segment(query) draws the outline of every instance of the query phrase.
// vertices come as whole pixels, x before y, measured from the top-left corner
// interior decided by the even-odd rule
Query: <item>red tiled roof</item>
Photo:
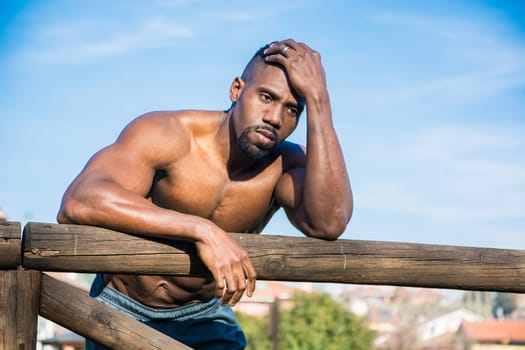
[[[461,328],[468,339],[476,341],[500,341],[525,342],[525,320],[484,320],[486,321],[471,322],[463,321]]]

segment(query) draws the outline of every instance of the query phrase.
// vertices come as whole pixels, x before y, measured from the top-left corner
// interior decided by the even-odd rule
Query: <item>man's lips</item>
[[[255,130],[258,134],[262,135],[265,138],[271,141],[275,141],[276,137],[276,135],[274,131],[263,128],[258,128]]]

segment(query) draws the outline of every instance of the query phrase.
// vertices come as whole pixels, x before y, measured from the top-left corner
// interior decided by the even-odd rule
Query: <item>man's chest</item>
[[[233,176],[222,167],[204,161],[182,162],[162,172],[157,176],[153,187],[152,198],[157,205],[184,213],[195,215],[209,219],[225,230],[232,232],[244,232],[253,226],[269,211],[273,201],[274,189],[282,174],[281,168],[278,164],[272,163],[265,167]]]

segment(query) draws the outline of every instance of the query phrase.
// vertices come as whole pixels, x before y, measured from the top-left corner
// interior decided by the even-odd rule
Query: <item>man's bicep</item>
[[[302,167],[297,167],[283,174],[276,187],[275,196],[277,204],[285,210],[287,216],[293,225],[297,227],[300,230],[304,232],[306,223],[306,216],[303,204],[303,197],[304,177],[305,169]]]
[[[92,157],[78,178],[86,185],[101,182],[110,182],[120,186],[127,190],[144,196],[149,192],[155,172],[155,168],[152,162],[148,160],[141,154],[117,144],[113,144],[100,151]]]
[[[115,143],[107,147],[95,154],[86,167],[84,175],[98,180],[112,182],[129,191],[145,196],[149,193],[157,169],[164,169],[186,150],[185,134],[178,128],[167,128],[165,119],[154,114],[150,114],[135,120],[125,128]]]

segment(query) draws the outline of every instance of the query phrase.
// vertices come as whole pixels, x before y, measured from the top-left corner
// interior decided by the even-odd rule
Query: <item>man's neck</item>
[[[232,108],[223,113],[224,115],[216,135],[216,141],[222,161],[223,160],[227,167],[228,172],[233,173],[241,172],[252,167],[257,161],[248,157],[240,150],[233,123],[233,117]]]

